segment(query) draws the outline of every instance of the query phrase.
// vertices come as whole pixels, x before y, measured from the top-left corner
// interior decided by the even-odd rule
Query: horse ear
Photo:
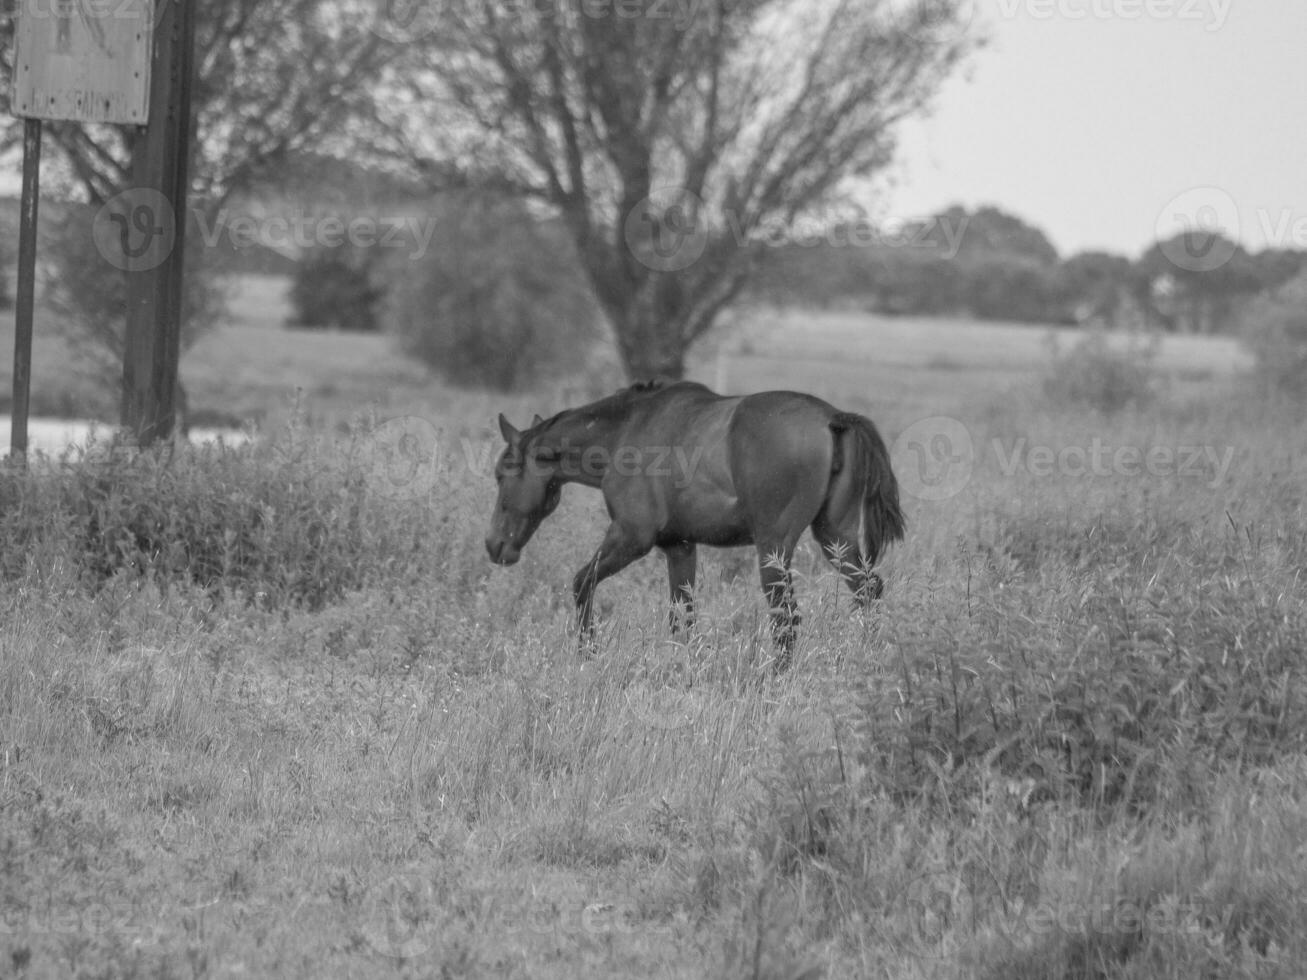
[[[498,420],[501,433],[506,442],[511,444],[520,436],[520,432],[511,424],[503,413],[500,413]]]
[[[535,428],[541,424],[545,421],[539,414],[535,414],[530,428]]]

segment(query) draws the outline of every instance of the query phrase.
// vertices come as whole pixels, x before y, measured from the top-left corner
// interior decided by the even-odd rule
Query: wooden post
[[[27,117],[24,121],[24,147],[16,305],[10,455],[13,460],[24,466],[28,447],[28,422],[29,412],[39,198],[39,177],[42,141],[42,120]]]
[[[144,214],[152,229],[172,225],[176,233],[154,244],[162,249],[157,263],[149,260],[141,270],[129,273],[127,318],[123,373],[122,426],[142,446],[171,437],[175,421],[177,376],[180,353],[180,335],[191,124],[191,96],[194,66],[194,0],[154,0],[163,5],[156,22],[152,60],[149,119],[146,131],[138,136],[133,147],[133,183],[146,193],[142,200],[157,199],[147,191],[158,191],[172,210],[172,215]],[[152,207],[148,204],[136,204],[137,209]]]

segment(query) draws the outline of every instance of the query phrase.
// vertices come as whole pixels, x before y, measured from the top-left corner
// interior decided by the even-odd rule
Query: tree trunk
[[[614,322],[620,356],[628,379],[633,382],[662,378],[681,380],[685,374],[685,350],[678,337],[673,334],[674,326],[666,323],[637,307],[628,310],[623,318]]]
[[[682,293],[674,276],[667,274],[654,274],[637,286],[627,303],[610,313],[619,351],[628,379],[634,382],[660,377],[678,380],[685,375],[685,356],[689,343],[685,338],[684,322],[689,312],[687,299]]]

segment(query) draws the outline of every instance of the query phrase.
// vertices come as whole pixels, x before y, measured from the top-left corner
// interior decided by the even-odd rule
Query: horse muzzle
[[[520,551],[502,538],[488,537],[485,542],[487,551],[491,561],[498,565],[505,566],[510,566],[517,563],[520,558]]]

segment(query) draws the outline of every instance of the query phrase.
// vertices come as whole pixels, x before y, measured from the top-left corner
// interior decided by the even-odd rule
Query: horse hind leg
[[[872,570],[860,543],[863,532],[860,513],[842,515],[844,520],[833,520],[824,507],[812,526],[812,531],[825,556],[841,575],[851,591],[858,606],[863,608],[872,600],[881,598],[884,588],[882,578]]]
[[[801,620],[794,597],[791,570],[794,545],[790,543],[781,546],[758,544],[761,584],[770,609],[772,637],[777,649],[774,666],[777,673],[787,670],[791,663],[793,647]]]

